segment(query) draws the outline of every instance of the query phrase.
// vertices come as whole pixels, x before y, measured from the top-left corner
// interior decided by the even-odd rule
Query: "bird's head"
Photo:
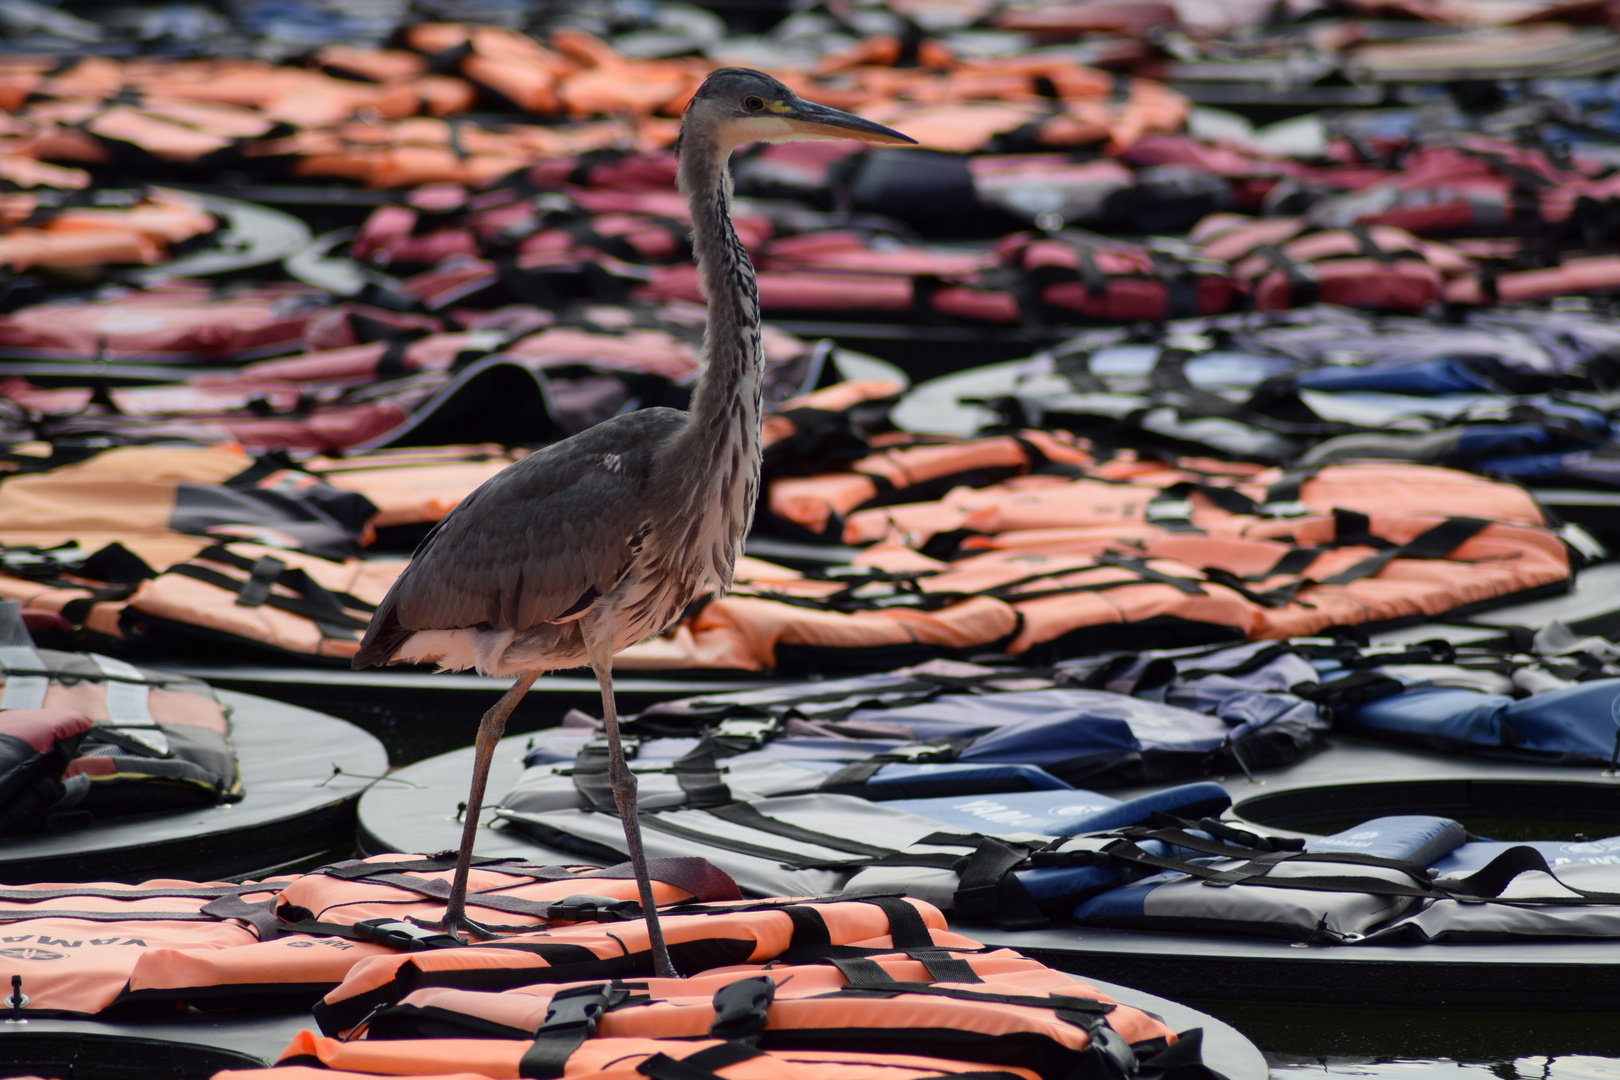
[[[894,130],[843,111],[805,101],[780,81],[762,72],[740,68],[723,68],[712,73],[695,93],[686,110],[681,135],[675,149],[698,142],[714,145],[727,155],[735,146],[762,141],[776,142],[821,139],[853,139],[882,144],[912,144],[916,141]]]

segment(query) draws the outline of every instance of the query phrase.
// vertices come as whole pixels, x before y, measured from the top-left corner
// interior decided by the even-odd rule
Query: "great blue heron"
[[[352,664],[415,662],[516,680],[480,723],[462,841],[444,923],[451,932],[480,929],[465,916],[466,889],[488,770],[509,714],[541,673],[589,664],[600,684],[609,750],[609,777],[646,916],[657,975],[675,976],[656,916],[636,812],[636,783],[621,749],[611,675],[612,654],[668,627],[699,596],[728,588],[755,506],[760,474],[763,361],[755,273],[731,222],[730,154],[739,144],[842,137],[889,144],[914,142],[896,131],[843,112],[804,101],[781,82],[756,70],[722,69],[711,74],[691,99],[680,133],[678,176],[693,218],[693,249],[708,302],[704,358],[688,412],[654,407],[621,415],[524,458],[483,484],[433,529],[379,607]]]

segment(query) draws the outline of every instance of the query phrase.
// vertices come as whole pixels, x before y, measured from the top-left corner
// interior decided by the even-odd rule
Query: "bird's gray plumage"
[[[652,489],[658,453],[688,424],[688,415],[668,408],[651,408],[619,416],[527,456],[480,486],[429,534],[376,613],[354,665],[385,663],[416,630],[467,628],[522,631],[541,624],[580,618],[621,582],[648,541],[648,513],[658,502]]]

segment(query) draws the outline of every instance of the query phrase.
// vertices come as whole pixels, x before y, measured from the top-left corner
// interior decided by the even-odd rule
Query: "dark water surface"
[[[1493,1011],[1251,1006],[1188,1002],[1236,1026],[1266,1054],[1276,1080],[1306,1080],[1313,1075],[1384,1078],[1395,1080],[1620,1080],[1620,1012],[1529,1013],[1510,1010]]]

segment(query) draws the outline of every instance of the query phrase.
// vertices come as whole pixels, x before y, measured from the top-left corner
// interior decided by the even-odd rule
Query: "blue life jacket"
[[[1349,730],[1445,752],[1465,751],[1481,755],[1568,764],[1610,762],[1620,738],[1620,678],[1594,680],[1520,700],[1463,689],[1415,685],[1398,694],[1338,709],[1338,718]]]
[[[1072,915],[1083,924],[1127,928],[1254,934],[1298,940],[1356,940],[1380,924],[1402,915],[1414,905],[1414,898],[1357,891],[1338,892],[1266,887],[1263,878],[1225,888],[1212,888],[1185,873],[1168,870],[1089,897],[1075,908]],[[1429,816],[1395,816],[1371,820],[1357,827],[1306,842],[1303,851],[1277,859],[1265,872],[1276,877],[1314,876],[1331,877],[1357,876],[1398,884],[1407,882],[1463,842],[1467,832],[1455,821]],[[1408,869],[1311,860],[1314,854],[1354,854],[1410,864]],[[1204,855],[1185,861],[1221,870],[1236,870],[1251,861],[1242,855],[1227,859]]]

